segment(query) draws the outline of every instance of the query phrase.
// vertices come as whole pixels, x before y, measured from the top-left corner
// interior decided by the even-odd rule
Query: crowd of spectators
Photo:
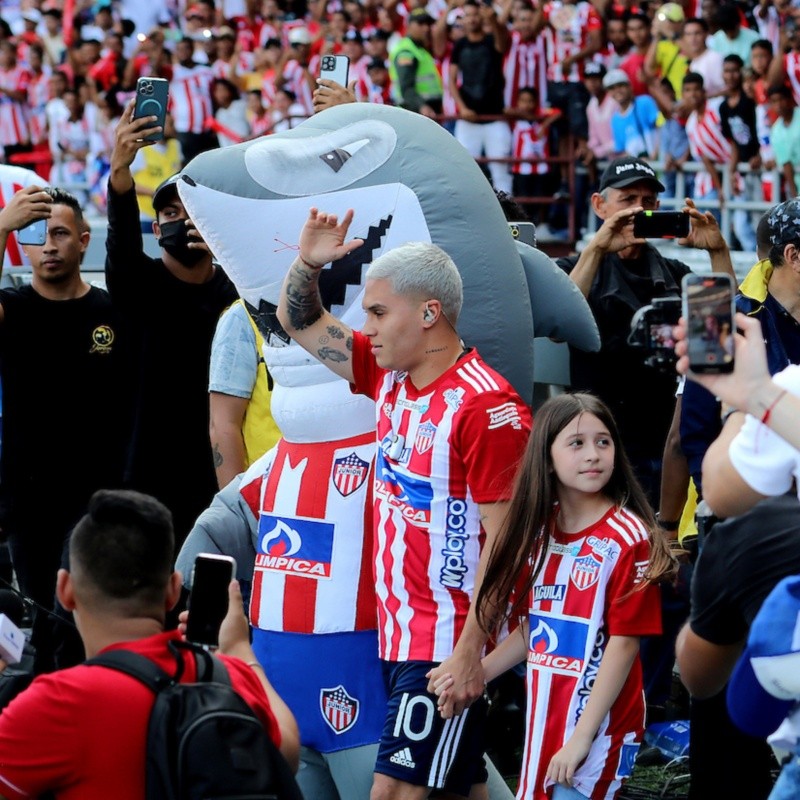
[[[34,167],[44,177],[77,193],[82,203],[103,213],[112,134],[139,77],[156,76],[170,80],[170,116],[164,144],[144,152],[134,169],[145,192],[199,152],[290,128],[321,107],[314,97],[322,55],[343,54],[350,58],[350,97],[362,102],[393,103],[439,118],[476,157],[485,156],[494,187],[524,198],[570,195],[568,163],[576,157],[595,181],[597,161],[616,155],[646,156],[665,163],[667,191],[675,192],[676,174],[690,160],[703,166],[687,172],[686,194],[700,201],[775,201],[798,194],[794,171],[800,163],[795,107],[800,101],[800,11],[791,0],[721,3],[710,0],[660,4],[646,0],[552,0],[539,4],[516,0],[479,4],[469,0],[381,0],[287,0],[163,0],[147,3],[136,0],[23,0],[18,8],[5,4],[0,21],[0,143],[5,161]],[[734,214],[734,232],[742,249],[756,249],[751,217],[739,207]],[[552,207],[547,218],[531,203],[532,217],[565,229],[565,205]]]

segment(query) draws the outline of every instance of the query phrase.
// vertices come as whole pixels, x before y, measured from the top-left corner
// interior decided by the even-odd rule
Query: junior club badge
[[[337,490],[342,496],[346,497],[357,491],[365,482],[369,469],[369,463],[359,458],[355,452],[347,456],[336,460],[333,464],[332,479]]]
[[[571,582],[580,590],[585,590],[598,582],[602,562],[590,554],[574,560],[571,572]]]
[[[426,422],[418,427],[415,439],[415,447],[420,456],[431,448],[436,430],[436,428],[431,422]]]
[[[320,689],[320,709],[323,717],[331,729],[337,734],[341,734],[352,728],[357,721],[360,704],[358,700],[349,694],[341,684],[334,688]]]

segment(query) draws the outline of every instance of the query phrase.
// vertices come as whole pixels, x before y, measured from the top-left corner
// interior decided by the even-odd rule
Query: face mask
[[[190,268],[194,266],[206,256],[206,251],[201,249],[189,248],[188,243],[195,240],[189,240],[185,219],[166,223],[160,225],[161,235],[157,244],[185,267]]]

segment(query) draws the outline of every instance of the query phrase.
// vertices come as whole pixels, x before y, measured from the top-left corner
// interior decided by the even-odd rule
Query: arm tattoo
[[[214,468],[217,469],[223,464],[224,460],[223,456],[219,449],[219,445],[215,442],[213,449],[213,460]]]
[[[346,347],[348,351],[352,351],[353,347],[353,337],[351,336],[347,338],[346,343]]]
[[[287,309],[291,324],[297,330],[302,330],[312,325],[322,317],[323,308],[318,285],[319,271],[307,269],[295,264],[290,271],[286,291]]]
[[[327,331],[330,336],[335,339],[343,339],[345,336],[344,332],[338,326],[332,325],[327,327]]]
[[[332,347],[323,347],[316,352],[321,361],[328,360],[335,362],[343,362],[348,360],[348,355]]]

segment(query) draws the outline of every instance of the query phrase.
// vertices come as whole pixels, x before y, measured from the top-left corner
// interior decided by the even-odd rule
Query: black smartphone
[[[24,245],[41,246],[45,244],[47,235],[47,219],[41,219],[33,222],[17,231],[17,239],[20,244]]]
[[[688,274],[682,280],[683,294],[682,313],[687,325],[688,352],[691,371],[698,373],[730,373],[734,366],[734,284],[729,275],[715,274],[704,276]]]
[[[168,102],[168,83],[167,79],[146,77],[137,80],[133,119],[150,116],[156,116],[157,120],[153,123],[153,127],[160,126],[162,131],[145,137],[146,141],[158,141],[163,139],[163,130],[165,124]]]
[[[634,215],[634,236],[638,238],[685,238],[690,233],[690,216],[683,212],[661,211],[644,211]]]
[[[518,241],[536,248],[536,231],[534,223],[521,221],[522,222],[509,222],[508,224],[513,238]]]
[[[188,617],[186,635],[187,640],[196,644],[215,647],[219,645],[219,629],[228,609],[228,587],[235,574],[235,560],[229,556],[201,553],[196,558],[193,569],[192,587],[188,605]]]
[[[347,88],[349,73],[349,57],[342,55],[324,55],[321,57],[319,77],[325,79],[333,81]]]

